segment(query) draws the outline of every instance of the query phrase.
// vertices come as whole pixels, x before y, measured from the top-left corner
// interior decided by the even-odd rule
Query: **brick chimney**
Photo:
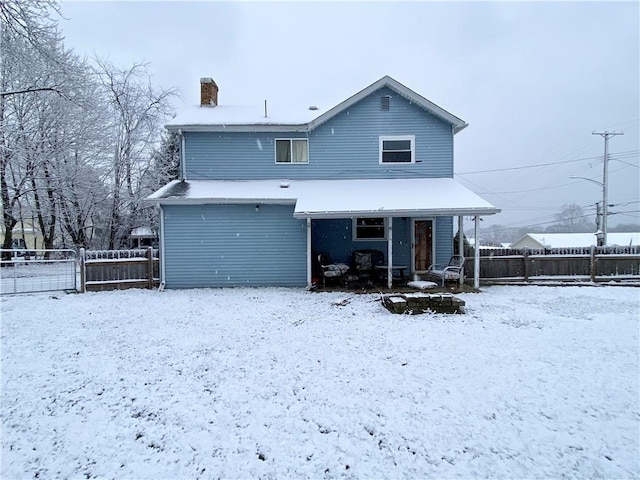
[[[200,78],[201,88],[201,106],[216,106],[218,103],[218,93],[219,89],[217,85],[212,78]]]

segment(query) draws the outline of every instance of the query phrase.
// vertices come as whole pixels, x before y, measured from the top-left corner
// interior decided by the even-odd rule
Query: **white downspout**
[[[458,228],[459,232],[458,239],[458,254],[464,258],[464,246],[463,223],[463,217],[461,214],[458,218]],[[460,273],[459,282],[459,286],[462,287],[464,283],[464,264]]]
[[[311,218],[307,218],[306,224],[307,230],[307,249],[306,247],[307,253],[307,287],[310,288],[312,287],[312,262],[311,239]]]
[[[165,247],[164,243],[165,243],[164,211],[161,204],[159,205],[160,211],[160,240],[159,244],[160,264],[160,290],[163,290],[166,282],[166,276]]]
[[[179,128],[178,133],[180,136],[181,145],[180,152],[181,174],[181,181],[187,181],[187,176],[186,171],[187,173],[186,163],[185,140],[183,133]]]

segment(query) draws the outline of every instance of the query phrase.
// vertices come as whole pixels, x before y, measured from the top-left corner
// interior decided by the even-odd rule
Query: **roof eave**
[[[275,205],[295,205],[297,199],[285,198],[207,198],[180,198],[174,197],[172,198],[148,198],[144,199],[145,202],[158,204],[159,205],[198,205],[209,204],[222,205],[245,204],[259,204],[266,205],[270,204]]]
[[[309,124],[277,124],[213,124],[209,125],[197,124],[166,124],[165,128],[169,131],[200,132],[305,132],[309,130]]]
[[[405,217],[428,216],[484,216],[493,215],[501,212],[501,209],[484,207],[482,208],[467,208],[460,209],[418,209],[396,210],[386,210],[382,211],[378,210],[336,211],[294,212],[294,218],[303,219],[309,218],[314,219],[324,219],[341,218],[364,217],[376,218],[387,217]]]

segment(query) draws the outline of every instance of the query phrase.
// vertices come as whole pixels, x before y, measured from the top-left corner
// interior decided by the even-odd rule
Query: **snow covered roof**
[[[191,106],[180,113],[164,126],[169,130],[202,131],[275,131],[279,130],[294,131],[306,131],[314,129],[353,105],[380,88],[387,87],[433,114],[452,124],[455,133],[466,127],[467,123],[388,76],[386,76],[330,109],[326,110],[316,107],[311,109],[309,105],[302,105],[296,108],[284,108],[278,105],[234,106],[226,105],[208,106]]]
[[[358,216],[381,217],[385,216],[440,215],[491,215],[501,211],[453,179],[449,178],[422,178],[418,179],[367,179],[345,180],[249,180],[245,181],[219,180],[173,181],[150,196],[146,200],[164,204],[205,204],[269,203],[295,205],[294,218],[341,218]]]
[[[520,239],[512,244],[512,246],[522,243],[527,236],[539,243],[542,247],[549,248],[561,248],[586,247],[598,244],[595,233],[528,233]],[[613,232],[607,234],[607,245],[640,245],[640,233],[629,233]]]
[[[155,234],[149,226],[140,226],[142,227],[137,227],[132,229],[130,236],[134,238],[141,238],[150,237],[152,238],[156,236]]]

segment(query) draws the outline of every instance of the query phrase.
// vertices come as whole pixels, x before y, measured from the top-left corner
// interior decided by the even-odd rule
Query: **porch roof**
[[[326,218],[369,217],[487,215],[497,214],[501,211],[452,178],[413,178],[409,179],[298,180],[205,180],[173,181],[150,196],[146,200],[163,204],[235,204],[239,203],[288,204],[295,205],[294,218]]]

